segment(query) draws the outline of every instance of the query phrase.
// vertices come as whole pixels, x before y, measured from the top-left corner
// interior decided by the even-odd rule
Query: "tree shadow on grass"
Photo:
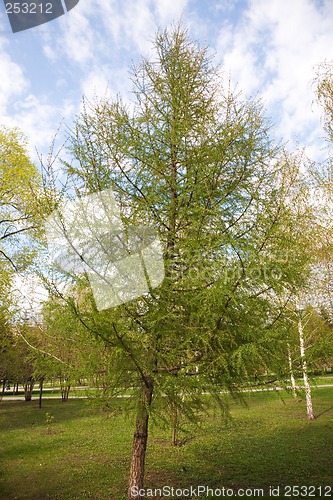
[[[123,444],[123,439],[118,437],[118,432],[122,430],[123,422],[116,419],[114,423],[104,418],[97,409],[92,409],[83,401],[69,401],[65,403],[52,400],[41,410],[36,406],[22,402],[10,402],[7,408],[2,407],[0,413],[1,442],[0,461],[2,465],[0,472],[0,498],[12,499],[23,498],[37,500],[48,499],[61,500],[79,498],[92,498],[96,500],[112,499],[119,500],[119,483],[122,492],[126,492],[125,476],[127,482],[128,461],[130,449],[129,443]],[[55,416],[54,422],[48,423],[45,417],[46,412]],[[123,448],[128,449],[128,458],[124,453]],[[11,418],[15,420],[13,425],[9,426]],[[48,427],[52,432],[48,433]]]
[[[320,426],[318,421],[295,430],[283,428],[253,435],[250,428],[246,431],[236,431],[234,436],[221,432],[220,436],[198,444],[189,451],[187,469],[187,478],[183,477],[182,482],[191,484],[206,484],[212,487],[227,486],[231,488],[265,488],[267,493],[271,485],[305,484],[317,486],[331,484],[331,478],[333,467],[333,437],[332,426],[325,424]]]
[[[23,401],[2,401],[0,404],[0,417],[1,433],[5,433],[10,430],[24,430],[39,425],[45,425],[45,414],[49,413],[55,416],[55,422],[63,423],[87,416],[87,413],[95,414],[97,410],[92,410],[89,406],[86,401],[73,399],[66,402],[59,400],[45,400],[41,409],[38,406],[38,402],[34,401],[27,402]]]
[[[315,415],[317,420],[319,417],[320,419],[320,417],[329,412],[332,410],[333,410],[333,404],[332,406]]]

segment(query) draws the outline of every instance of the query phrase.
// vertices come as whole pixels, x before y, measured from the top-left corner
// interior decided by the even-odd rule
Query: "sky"
[[[103,97],[107,91],[111,95],[121,94],[125,101],[131,98],[130,68],[144,57],[152,56],[152,40],[157,29],[163,29],[180,20],[188,27],[192,39],[209,47],[214,63],[221,65],[224,82],[231,82],[232,88],[248,97],[260,97],[268,118],[272,119],[276,139],[285,141],[287,149],[304,148],[307,155],[314,160],[324,160],[326,153],[322,121],[322,111],[315,100],[315,88],[313,83],[319,63],[333,61],[333,0],[80,0],[74,8],[64,15],[46,24],[13,34],[6,14],[4,2],[0,2],[0,125],[20,128],[28,138],[30,156],[38,163],[38,156],[46,156],[57,132],[57,143],[61,145],[66,135],[67,127],[71,127],[82,106],[82,98]],[[34,279],[23,287],[18,276],[18,288],[28,297],[37,292],[44,296],[43,288],[37,287]]]
[[[288,148],[304,147],[310,159],[321,160],[325,157],[321,111],[316,102],[313,82],[318,64],[333,60],[333,0],[91,0],[81,0],[72,10],[47,24],[16,33],[12,33],[3,2],[0,6],[0,124],[19,127],[28,138],[30,153],[34,160],[39,155],[46,155],[59,126],[58,139],[60,143],[65,134],[66,126],[71,126],[82,105],[82,97],[104,96],[107,91],[112,94],[120,93],[125,99],[131,96],[130,66],[139,62],[141,57],[152,55],[152,39],[157,30],[180,20],[188,26],[191,37],[200,43],[208,45],[216,63],[222,63],[222,73],[226,82],[230,79],[232,87],[247,97],[260,96],[267,115],[273,120],[275,137],[285,140]]]

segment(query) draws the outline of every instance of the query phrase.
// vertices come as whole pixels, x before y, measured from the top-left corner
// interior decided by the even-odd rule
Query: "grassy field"
[[[180,447],[170,447],[170,430],[152,425],[147,453],[146,488],[157,488],[167,485],[177,488],[186,488],[190,486],[206,485],[212,488],[232,487],[236,493],[239,488],[263,488],[268,499],[270,486],[280,486],[280,494],[277,498],[287,498],[285,486],[313,485],[317,487],[333,484],[333,388],[313,390],[316,421],[307,422],[304,401],[294,401],[287,393],[281,398],[275,391],[246,395],[247,407],[231,402],[231,421],[225,422],[217,412],[211,412],[200,429],[192,429],[186,444]],[[1,435],[0,458],[0,498],[7,499],[111,499],[120,500],[125,498],[134,417],[111,416],[90,407],[86,400],[70,400],[66,403],[56,400],[45,401],[42,410],[38,409],[37,402],[5,401],[0,402],[0,425]],[[322,490],[321,496],[318,489],[304,498],[324,498],[325,493],[333,494],[333,490]],[[47,423],[46,412],[55,418],[51,423]],[[173,498],[191,498],[191,496],[179,496]]]

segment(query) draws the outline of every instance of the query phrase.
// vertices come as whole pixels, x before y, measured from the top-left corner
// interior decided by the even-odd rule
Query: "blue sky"
[[[225,79],[231,78],[232,84],[249,96],[260,95],[269,117],[276,123],[275,134],[287,141],[291,150],[298,141],[313,159],[322,159],[325,154],[321,149],[323,132],[320,119],[320,110],[314,102],[314,91],[311,81],[315,75],[315,68],[320,62],[333,60],[333,0],[103,0],[80,0],[77,6],[64,16],[39,27],[12,34],[2,1],[0,7],[0,123],[10,126],[19,126],[28,137],[32,156],[36,147],[41,154],[45,154],[62,118],[69,126],[80,109],[82,96],[104,95],[107,85],[111,94],[119,92],[127,97],[130,90],[129,67],[142,56],[152,54],[151,40],[156,30],[182,18],[189,28],[192,37],[209,46],[214,54],[216,62],[222,62]]]
[[[77,6],[64,16],[39,27],[13,34],[6,15],[4,4],[0,2],[0,124],[20,127],[28,138],[30,153],[36,159],[35,149],[45,156],[61,121],[70,126],[80,109],[83,96],[105,95],[107,87],[110,94],[120,93],[128,100],[131,88],[129,73],[131,64],[139,61],[141,56],[153,55],[151,41],[157,29],[178,21],[181,15],[193,38],[210,47],[216,63],[221,62],[225,83],[231,78],[232,85],[247,96],[260,96],[269,116],[275,123],[275,135],[288,141],[288,148],[294,149],[298,142],[312,159],[324,159],[327,152],[323,150],[324,143],[320,109],[314,102],[314,89],[311,82],[315,76],[315,67],[322,62],[333,60],[333,0],[98,0],[80,0]],[[59,131],[59,144],[65,135],[65,125]],[[32,288],[36,294],[36,283],[32,281]],[[22,293],[26,288],[19,284]]]

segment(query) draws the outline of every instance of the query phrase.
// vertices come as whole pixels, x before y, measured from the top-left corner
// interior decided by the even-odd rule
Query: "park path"
[[[240,392],[244,393],[272,391],[282,391],[286,389],[282,387],[267,387],[265,388],[259,388],[245,389]],[[0,401],[24,401],[24,395],[19,396],[6,396],[0,397]],[[333,387],[333,383],[331,384],[326,384],[312,385],[311,387],[312,389],[323,388],[328,388]],[[70,395],[68,399],[86,399],[89,397],[85,395]],[[43,392],[43,401],[50,399],[56,399],[61,400],[61,396],[45,396],[44,391]],[[39,401],[39,395],[37,395],[30,401]],[[127,398],[132,397],[129,395],[124,395],[116,397],[120,398]],[[222,391],[221,394],[228,394],[228,391]],[[299,386],[296,388],[300,389],[304,388],[303,386]],[[77,389],[83,390],[80,388],[73,388],[74,390]],[[57,390],[55,388],[48,390]],[[202,393],[207,395],[210,393]]]

